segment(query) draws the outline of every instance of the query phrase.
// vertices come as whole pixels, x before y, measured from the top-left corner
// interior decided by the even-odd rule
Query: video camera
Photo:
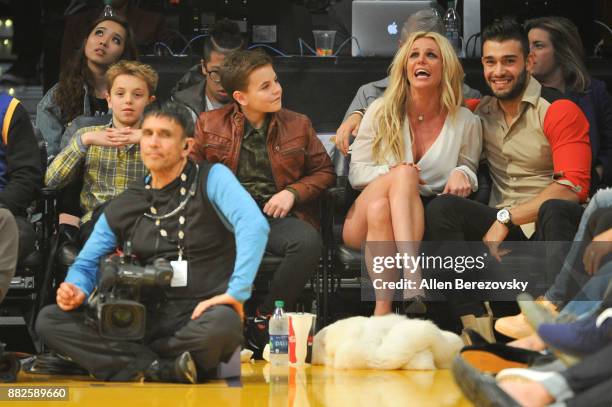
[[[89,302],[89,320],[96,324],[102,337],[115,340],[138,340],[143,338],[145,333],[145,321],[146,311],[145,307],[140,301],[140,290],[142,286],[168,287],[174,274],[170,262],[162,258],[155,259],[152,265],[140,266],[132,255],[113,255],[102,259],[100,266],[100,279],[97,292]]]

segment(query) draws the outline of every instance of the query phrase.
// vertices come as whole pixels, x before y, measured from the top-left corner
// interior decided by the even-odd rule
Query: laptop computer
[[[393,56],[398,48],[402,27],[407,18],[418,11],[431,8],[434,2],[423,0],[355,0],[352,4],[352,35],[357,38],[357,43],[353,38],[352,45],[352,56]]]

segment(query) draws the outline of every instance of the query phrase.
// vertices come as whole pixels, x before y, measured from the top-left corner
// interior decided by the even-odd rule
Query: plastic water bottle
[[[288,335],[289,331],[288,322],[288,318],[283,310],[284,302],[278,299],[275,303],[275,310],[269,322],[270,350],[270,364],[278,366],[288,366]]]
[[[114,17],[115,15],[115,13],[111,5],[112,1],[113,0],[106,0],[104,1],[105,5],[103,12],[103,17]]]
[[[455,50],[458,56],[461,56],[460,31],[461,27],[461,22],[458,14],[455,9],[455,0],[448,0],[448,8],[445,14],[444,21],[446,33],[447,38]]]

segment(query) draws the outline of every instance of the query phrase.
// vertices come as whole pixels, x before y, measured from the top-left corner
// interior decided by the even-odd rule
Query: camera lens
[[[111,319],[112,317],[112,323],[117,327],[122,328],[126,328],[132,325],[134,319],[134,315],[131,309],[127,307],[118,306],[113,309]]]

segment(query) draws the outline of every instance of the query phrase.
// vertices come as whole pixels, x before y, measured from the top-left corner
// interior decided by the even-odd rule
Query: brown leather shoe
[[[521,339],[529,336],[535,333],[535,331],[532,327],[523,313],[521,313],[514,316],[511,316],[498,319],[495,324],[495,330],[500,333],[508,337],[516,339]],[[550,315],[551,319],[553,319],[559,314],[556,306],[544,297],[540,296],[535,301],[539,309],[543,310]]]
[[[516,315],[507,317],[499,318],[495,323],[494,327],[496,331],[508,337],[516,339],[520,339],[529,336],[535,332],[531,327],[522,313]]]

